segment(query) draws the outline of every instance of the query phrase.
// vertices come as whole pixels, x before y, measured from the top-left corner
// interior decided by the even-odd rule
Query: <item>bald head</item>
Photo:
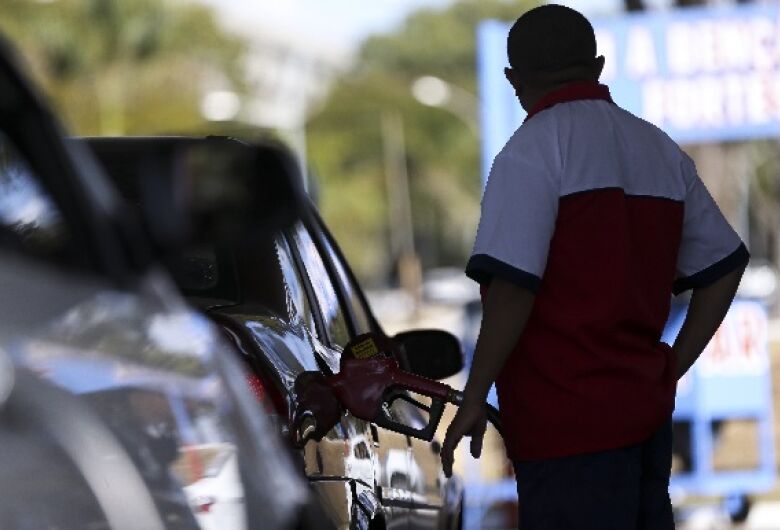
[[[590,79],[597,68],[596,79],[600,73],[602,61],[596,57],[596,40],[592,25],[582,14],[570,8],[554,4],[548,4],[531,10],[522,15],[513,25],[508,35],[507,44],[508,59],[512,68],[521,79],[528,83],[539,85],[557,84],[579,80]]]

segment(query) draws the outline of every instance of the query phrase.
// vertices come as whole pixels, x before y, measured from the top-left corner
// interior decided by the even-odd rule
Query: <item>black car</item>
[[[189,248],[168,263],[186,298],[222,326],[252,371],[251,386],[283,432],[290,437],[290,419],[296,406],[295,379],[303,371],[338,372],[342,350],[351,339],[365,332],[383,332],[338,247],[310,202],[305,208],[301,220],[288,229],[258,232],[240,244],[205,245]],[[394,432],[346,414],[321,442],[309,442],[301,452],[302,465],[313,489],[317,492],[331,520],[340,528],[457,529],[462,505],[462,486],[458,478],[447,480],[442,473],[438,441],[426,442]],[[178,142],[196,139],[168,138],[94,138],[86,141],[122,189],[132,190],[128,167],[142,168],[149,153],[172,148]],[[414,407],[405,407],[400,399],[393,411],[400,423],[420,427],[426,422]],[[256,178],[263,180],[262,170]]]
[[[287,530],[298,528],[318,505],[310,502],[309,490],[248,389],[241,385],[247,374],[217,327],[186,304],[159,261],[165,257],[154,249],[174,244],[188,218],[177,211],[173,193],[159,195],[163,207],[147,222],[158,227],[154,237],[145,233],[133,209],[120,198],[83,146],[64,140],[58,124],[13,63],[8,45],[0,41],[0,469],[0,527],[12,529],[206,529],[226,483],[233,494],[226,517],[235,529],[264,528]],[[194,163],[190,167],[180,166],[177,176],[197,190],[210,171]],[[210,197],[229,199],[230,189],[200,194],[203,226],[220,228],[208,219]],[[241,162],[235,155],[216,148],[211,155],[226,155],[226,162]],[[321,518],[307,528],[321,528]],[[279,210],[286,205],[277,195]],[[163,172],[152,166],[150,175]]]

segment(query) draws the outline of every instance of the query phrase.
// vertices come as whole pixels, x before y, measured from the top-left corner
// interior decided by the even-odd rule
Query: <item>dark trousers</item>
[[[519,461],[514,463],[519,495],[519,530],[670,530],[674,528],[673,513],[668,491],[672,454],[671,420],[646,441],[637,445],[608,451],[540,461]]]

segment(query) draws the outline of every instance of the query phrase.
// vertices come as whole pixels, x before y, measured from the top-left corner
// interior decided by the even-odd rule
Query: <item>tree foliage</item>
[[[190,128],[200,124],[199,103],[205,83],[217,79],[241,88],[241,63],[244,46],[241,40],[227,34],[219,28],[211,11],[204,7],[173,0],[72,0],[43,3],[26,0],[4,0],[0,5],[0,28],[20,49],[56,107],[78,134],[145,134]]]
[[[451,265],[462,267],[472,242],[478,216],[479,194],[479,142],[473,131],[457,116],[443,109],[426,107],[414,100],[409,88],[415,79],[424,75],[433,75],[476,95],[476,26],[484,19],[512,20],[537,3],[532,0],[461,0],[442,10],[424,9],[411,14],[395,32],[368,39],[362,47],[355,68],[340,81],[323,108],[309,123],[310,159],[321,181],[321,206],[324,216],[342,244],[348,257],[364,280],[381,282],[390,270],[394,259],[389,253],[387,197],[383,164],[382,113],[396,112],[401,115],[404,125],[416,244],[425,266]]]

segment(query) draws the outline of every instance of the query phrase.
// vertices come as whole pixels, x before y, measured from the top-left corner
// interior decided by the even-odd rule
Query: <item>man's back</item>
[[[700,354],[724,316],[748,259],[748,253],[703,186],[690,159],[662,132],[617,107],[599,81],[605,58],[597,56],[594,29],[580,13],[551,3],[524,14],[513,25],[507,39],[509,65],[504,72],[529,117],[494,160],[483,198],[479,229],[466,273],[483,288],[483,321],[461,407],[448,430],[441,454],[448,473],[455,444],[465,434],[472,434],[472,453],[478,456],[485,417],[478,404],[496,381],[507,452],[515,465],[523,529],[674,528],[667,488],[671,465],[671,420],[676,382]],[[672,294],[693,288],[689,313],[673,347],[659,342]]]
[[[523,335],[497,382],[500,400],[517,421],[509,420],[508,436],[515,458],[548,458],[625,446],[646,438],[669,416],[674,400],[674,363],[667,346],[658,343],[669,308],[683,224],[687,158],[665,134],[606,100],[577,100],[561,103],[534,115],[505,147],[516,156],[526,156],[524,136],[533,137],[536,152],[544,158],[558,195],[557,216],[550,208],[545,215],[555,215],[546,263],[534,308]]]
[[[659,342],[673,290],[683,290],[701,271],[740,250],[741,241],[719,213],[699,179],[692,161],[660,130],[614,105],[605,86],[573,84],[541,101],[495,159],[482,204],[483,213],[473,255],[466,272],[479,281],[501,267],[536,291],[536,300],[525,330],[496,382],[500,402],[504,409],[509,454],[516,459],[549,458],[619,447],[638,442],[654,431],[672,412],[676,379],[675,362],[668,345]]]

